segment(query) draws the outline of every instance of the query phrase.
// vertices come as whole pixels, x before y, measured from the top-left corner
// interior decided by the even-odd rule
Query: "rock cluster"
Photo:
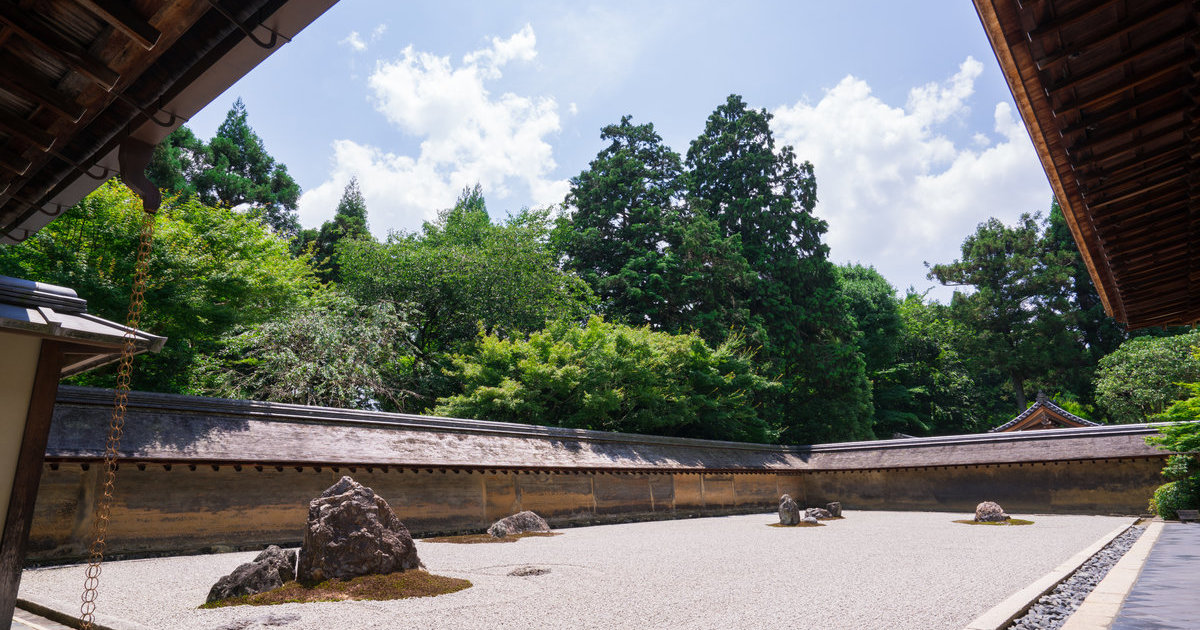
[[[334,578],[347,579],[363,575],[386,574],[423,567],[410,533],[384,499],[348,476],[344,477],[309,503],[308,522],[299,556],[298,578],[301,582],[314,583]]]
[[[1010,518],[997,503],[989,501],[985,501],[978,504],[975,511],[975,521],[984,522],[996,522],[1008,520]]]
[[[834,517],[831,512],[823,508],[814,507],[806,509],[806,516],[812,517],[818,519],[829,519]]]
[[[1097,585],[1143,533],[1144,528],[1134,526],[1116,538],[1090,559],[1052,591],[1039,599],[1024,616],[1014,621],[1010,628],[1018,630],[1053,630],[1062,626]]]
[[[800,510],[798,505],[788,494],[784,494],[780,499],[780,503],[778,508],[780,523],[782,525],[797,525],[800,521]]]
[[[255,557],[253,561],[240,565],[231,573],[219,579],[207,596],[206,603],[246,595],[251,595],[275,589],[296,578],[297,553],[295,549],[284,550],[277,546],[272,545]]]
[[[531,532],[551,532],[549,525],[542,517],[531,511],[523,511],[497,521],[487,529],[488,533],[495,538],[503,538],[509,535],[514,535]]]

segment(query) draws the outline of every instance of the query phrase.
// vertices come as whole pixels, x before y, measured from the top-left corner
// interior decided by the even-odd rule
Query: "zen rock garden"
[[[781,495],[778,511],[780,520],[779,524],[783,526],[818,525],[820,520],[842,518],[842,508],[840,502],[832,502],[827,504],[825,508],[815,507],[808,508],[802,511],[794,499],[787,494]]]
[[[411,534],[384,499],[346,475],[310,502],[303,543],[299,550],[270,546],[249,563],[242,564],[218,581],[209,592],[206,605],[280,589],[294,581],[306,586],[314,586],[330,580],[351,580],[364,576],[388,576],[426,568],[419,557]],[[499,520],[487,530],[495,539],[535,532],[551,532],[548,523],[534,512],[524,511]],[[449,592],[469,586],[469,582],[454,580],[466,585],[444,591]]]

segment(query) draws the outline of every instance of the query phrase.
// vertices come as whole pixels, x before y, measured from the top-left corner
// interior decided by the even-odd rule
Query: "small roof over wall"
[[[0,276],[0,331],[31,335],[62,342],[65,358],[60,375],[68,376],[92,369],[117,360],[124,342],[124,337],[129,328],[87,313],[87,302],[68,288],[4,276]],[[161,349],[167,338],[132,329],[137,352],[156,351]]]
[[[992,429],[988,432],[1008,432],[1064,428],[1072,428],[1098,426],[1102,425],[1075,415],[1063,409],[1050,400],[1043,394],[1039,393],[1037,401],[1025,411],[1008,422]]]

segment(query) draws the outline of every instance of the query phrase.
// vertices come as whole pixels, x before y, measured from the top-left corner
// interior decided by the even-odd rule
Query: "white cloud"
[[[338,43],[346,45],[356,52],[361,52],[367,50],[367,43],[362,39],[357,31],[351,31],[351,33],[345,38]]]
[[[871,94],[870,85],[852,76],[847,76],[816,103],[800,102],[774,110],[773,128],[780,143],[793,145],[799,158],[813,162],[818,184],[817,214],[830,223],[827,239],[833,261],[873,264],[901,291],[911,285],[921,290],[936,283],[925,279],[924,260],[935,264],[959,259],[961,242],[985,217],[994,216],[1011,223],[1021,212],[1047,211],[1052,195],[1031,143],[1008,103],[994,105],[994,140],[976,133],[968,146],[959,146],[945,136],[943,127],[966,114],[982,65],[969,56],[947,81],[912,88],[904,108],[891,106]],[[939,287],[930,295],[946,299],[952,291]]]
[[[547,138],[560,130],[558,103],[551,97],[527,97],[511,93],[493,94],[487,84],[502,78],[502,67],[513,62],[528,62],[536,58],[536,36],[528,25],[507,39],[493,38],[487,48],[466,54],[457,66],[448,58],[406,48],[399,59],[379,63],[367,82],[376,110],[399,130],[420,139],[418,155],[399,155],[382,148],[345,139],[334,142],[331,174],[324,183],[306,192],[300,200],[300,217],[303,225],[316,225],[331,216],[346,183],[356,175],[368,207],[372,230],[379,236],[391,229],[413,229],[451,205],[463,188],[480,182],[489,200],[506,198],[518,186],[538,204],[557,203],[566,194],[567,182],[549,177],[556,167]]]

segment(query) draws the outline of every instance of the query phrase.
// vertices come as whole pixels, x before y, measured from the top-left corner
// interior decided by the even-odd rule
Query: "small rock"
[[[509,576],[516,576],[520,577],[527,576],[533,576],[542,575],[550,573],[550,569],[541,567],[531,566],[521,566],[508,573]]]
[[[839,502],[831,502],[826,505],[826,510],[828,510],[833,517],[842,517],[842,504]]]
[[[398,518],[384,499],[348,476],[344,477],[309,503],[308,523],[299,556],[298,579],[306,583],[315,583],[334,578],[347,579],[363,575],[386,574],[423,567],[408,529]]]
[[[496,521],[487,531],[490,535],[496,538],[503,538],[507,536],[530,532],[551,532],[549,525],[542,517],[531,511],[523,511]]]
[[[977,505],[975,512],[975,521],[982,522],[998,522],[1007,520],[1010,518],[997,503],[989,501],[985,501]]]
[[[272,545],[255,557],[253,561],[240,565],[231,573],[219,579],[210,590],[205,603],[246,595],[251,595],[271,590],[282,586],[284,582],[294,580],[296,576],[295,569],[297,557],[296,550],[284,550],[276,546]]]
[[[818,519],[828,519],[833,517],[830,511],[822,508],[817,508],[815,507],[806,509],[805,514],[808,516]]]
[[[811,516],[807,515],[800,517],[799,522],[809,524],[818,524],[818,518]]]
[[[778,510],[780,520],[780,524],[789,526],[798,524],[800,517],[800,511],[798,505],[789,495],[785,494],[781,497]]]

